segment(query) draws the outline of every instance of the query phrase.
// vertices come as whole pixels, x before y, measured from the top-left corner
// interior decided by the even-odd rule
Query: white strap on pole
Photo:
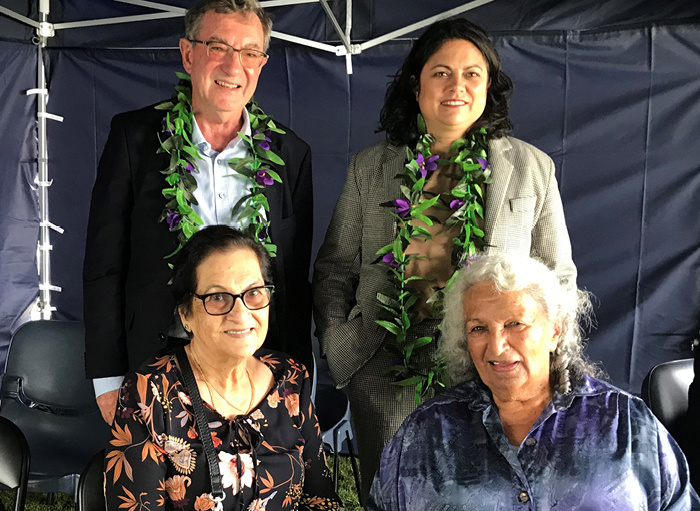
[[[48,89],[34,88],[26,90],[26,95],[41,95],[48,96]]]
[[[44,112],[38,112],[38,117],[40,117],[60,122],[63,122],[64,118],[61,116]]]
[[[49,284],[39,284],[39,289],[42,290],[48,290],[52,291],[61,292],[62,288],[58,286],[56,286]],[[52,310],[57,310],[54,308],[52,308]]]
[[[61,234],[65,233],[64,232],[64,229],[62,227],[58,226],[47,220],[45,221],[41,221],[40,224],[41,227],[47,226],[53,230]]]

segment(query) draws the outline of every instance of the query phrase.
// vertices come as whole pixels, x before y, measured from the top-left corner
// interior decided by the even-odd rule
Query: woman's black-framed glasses
[[[257,68],[261,66],[264,61],[268,56],[265,52],[249,48],[237,49],[226,43],[218,41],[204,41],[193,39],[187,39],[193,43],[205,44],[208,57],[213,60],[222,61],[226,58],[234,57],[232,56],[237,53],[241,64],[245,67],[252,68]]]
[[[248,289],[242,293],[238,294],[234,294],[226,292],[219,292],[200,295],[195,293],[191,293],[192,296],[202,300],[205,311],[210,315],[216,316],[228,314],[234,307],[237,298],[240,298],[244,306],[250,310],[259,310],[268,307],[271,301],[271,297],[274,291],[274,285],[266,285]]]

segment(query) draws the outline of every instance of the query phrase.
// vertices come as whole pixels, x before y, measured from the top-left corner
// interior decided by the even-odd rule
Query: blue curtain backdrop
[[[477,9],[466,15],[490,29],[516,90],[510,107],[516,135],[548,152],[555,162],[581,286],[597,295],[597,328],[590,333],[588,356],[602,362],[615,384],[637,393],[647,371],[658,362],[690,356],[689,345],[700,324],[700,217],[697,213],[700,189],[700,74],[700,4],[687,1],[659,7],[656,2],[526,2],[503,0]],[[81,273],[89,199],[97,165],[113,114],[154,103],[169,96],[181,61],[175,45],[181,30],[181,19],[59,32],[49,48],[50,112],[66,117],[63,123],[49,123],[51,221],[67,229],[64,235],[52,234],[53,282],[64,290],[53,295],[58,317],[80,319],[82,310]],[[313,150],[315,201],[314,254],[320,244],[345,177],[350,155],[384,136],[375,131],[388,77],[398,69],[412,42],[400,39],[374,48],[352,58],[354,74],[346,75],[344,58],[304,47],[274,42],[256,96],[261,106],[309,142]],[[18,317],[37,293],[35,254],[38,225],[34,179],[36,168],[34,100],[23,93],[34,85],[36,54],[28,40],[32,33],[0,17],[0,80],[4,103],[0,116],[3,151],[0,175],[0,351],[7,346]],[[365,40],[464,3],[403,1],[400,9],[391,9],[389,0],[354,2],[354,37]],[[319,40],[334,39],[319,7],[309,4],[275,10],[276,29]],[[88,13],[83,2],[52,2],[52,12],[63,21],[148,12],[114,2],[92,2]],[[341,17],[345,2],[332,2],[334,8]],[[31,16],[36,8],[29,3],[23,14]]]

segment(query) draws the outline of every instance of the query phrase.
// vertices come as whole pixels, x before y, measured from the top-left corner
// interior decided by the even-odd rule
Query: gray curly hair
[[[440,353],[445,362],[453,384],[479,378],[468,348],[464,312],[464,297],[468,290],[477,283],[491,282],[496,290],[502,293],[513,292],[524,292],[529,294],[536,302],[549,321],[558,326],[561,331],[557,348],[550,357],[550,390],[564,394],[570,393],[573,384],[579,383],[585,375],[602,376],[602,372],[583,355],[583,332],[580,325],[591,326],[592,307],[588,292],[568,289],[560,283],[555,273],[540,262],[528,257],[509,254],[480,255],[466,267],[460,270],[445,296],[445,312],[441,327],[442,333]]]
[[[272,20],[270,16],[260,5],[256,0],[202,0],[194,6],[186,11],[185,18],[185,27],[186,37],[191,40],[198,38],[198,34],[201,27],[202,19],[207,12],[212,11],[219,14],[239,13],[248,13],[256,15],[261,23],[264,35],[264,46],[266,51],[269,45],[272,27]]]

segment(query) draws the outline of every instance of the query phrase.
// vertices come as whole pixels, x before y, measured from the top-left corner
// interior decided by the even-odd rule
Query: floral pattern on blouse
[[[227,419],[205,403],[205,411],[217,456],[225,495],[223,510],[245,509],[251,511],[296,510],[341,510],[343,504],[334,492],[332,478],[325,459],[320,430],[311,399],[308,373],[303,365],[281,353],[261,349],[254,355],[272,371],[276,383],[264,399],[249,414]],[[215,503],[210,496],[211,486],[209,471],[188,390],[172,353],[148,361],[136,372],[127,375],[122,386],[105,462],[107,504],[109,509],[129,511],[152,511],[157,509],[206,511],[214,509]]]

